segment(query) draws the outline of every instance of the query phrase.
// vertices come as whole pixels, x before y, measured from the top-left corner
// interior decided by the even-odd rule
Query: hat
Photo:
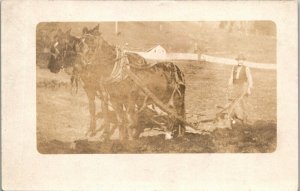
[[[237,58],[236,57],[237,62],[238,60],[242,60],[245,61],[246,59],[244,55],[243,54],[239,54]]]

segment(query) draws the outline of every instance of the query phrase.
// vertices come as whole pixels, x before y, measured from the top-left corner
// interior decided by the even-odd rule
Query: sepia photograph
[[[275,151],[277,142],[276,61],[276,24],[271,21],[257,21],[226,21],[213,22],[196,21],[166,22],[160,21],[148,22],[40,22],[36,28],[36,57],[37,149],[41,154],[145,153],[270,153]]]
[[[298,184],[298,10],[296,1],[148,1],[24,1],[1,1],[1,185],[2,190],[103,190],[108,191],[133,190],[158,191],[197,190],[220,191],[274,191],[297,190]]]

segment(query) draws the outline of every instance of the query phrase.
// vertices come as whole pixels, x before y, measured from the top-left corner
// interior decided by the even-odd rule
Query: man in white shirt
[[[251,94],[251,90],[253,87],[253,81],[251,73],[249,67],[245,66],[244,63],[246,59],[243,55],[239,55],[236,59],[237,61],[237,65],[233,66],[229,80],[228,84],[228,88],[229,100],[232,101],[237,100],[236,104],[230,109],[229,114],[231,114],[232,115],[228,117],[240,119],[244,124],[246,121],[248,116],[247,112],[247,108],[245,102],[245,96],[249,96]],[[234,119],[232,123],[235,123]]]

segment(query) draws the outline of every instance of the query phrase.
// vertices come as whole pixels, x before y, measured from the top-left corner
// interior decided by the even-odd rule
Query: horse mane
[[[98,58],[100,59],[98,60],[104,61],[106,65],[107,64],[113,64],[115,59],[116,59],[116,51],[115,46],[111,45],[105,40],[101,37],[98,38],[102,38],[102,42],[101,47],[100,46],[97,53],[96,53]]]

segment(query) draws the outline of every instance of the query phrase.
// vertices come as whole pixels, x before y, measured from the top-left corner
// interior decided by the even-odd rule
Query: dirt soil
[[[165,140],[164,135],[152,136],[139,138],[138,140],[124,142],[116,141],[99,142],[101,141],[76,140],[76,147],[72,149],[73,142],[64,142],[57,140],[53,140],[49,142],[44,142],[39,145],[39,152],[50,154],[63,154],[72,153],[76,154],[83,153],[87,154],[100,153],[177,153],[250,153],[273,152],[276,148],[276,124],[272,123],[267,123],[261,122],[261,123],[246,127],[237,127],[233,129],[216,129],[212,134],[203,135],[188,133],[183,137],[170,140]]]
[[[115,139],[105,142],[101,142],[98,138],[88,139],[84,135],[89,125],[88,100],[82,88],[79,89],[79,93],[75,96],[70,94],[69,80],[69,76],[63,73],[55,75],[44,69],[37,68],[37,148],[40,153],[47,154],[92,153],[225,153],[244,153],[271,152],[275,151],[277,139],[276,131],[277,127],[276,106],[276,71],[252,69],[254,83],[254,87],[251,95],[247,98],[249,117],[249,125],[243,126],[238,123],[231,129],[217,129],[208,134],[198,134],[186,133],[185,136],[170,140],[165,140],[163,134],[152,136],[144,136],[132,141],[121,142]],[[227,81],[232,66],[209,63],[185,62],[178,62],[177,64],[185,74],[187,87],[186,92],[186,105],[187,121],[193,123],[206,118],[211,114],[217,112],[216,105],[225,105],[225,92]]]

